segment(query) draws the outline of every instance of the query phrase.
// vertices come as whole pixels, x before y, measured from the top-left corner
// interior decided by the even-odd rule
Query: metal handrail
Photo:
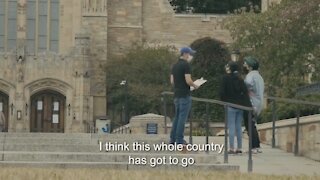
[[[293,99],[285,98],[275,97],[269,96],[265,96],[266,99],[279,101],[282,102],[294,104],[305,105],[320,106],[320,103],[315,102],[311,102],[302,100]]]
[[[235,108],[244,110],[249,111],[253,110],[253,108],[251,107],[244,106],[236,104],[226,102],[213,99],[200,98],[196,97],[192,97],[191,96],[192,100],[200,102],[204,102],[209,103],[216,104],[224,106],[227,106]],[[172,92],[166,91],[161,93],[163,95],[174,95],[174,93]]]
[[[224,163],[228,163],[228,143],[227,136],[228,138],[228,133],[227,128],[228,130],[227,119],[227,107],[231,107],[247,111],[249,112],[248,118],[249,116],[248,129],[249,138],[248,167],[248,172],[252,172],[253,167],[252,154],[252,116],[253,108],[236,104],[226,102],[212,99],[200,98],[195,97],[191,97],[192,100],[206,103],[206,114],[207,112],[206,119],[206,144],[208,144],[209,128],[209,113],[208,115],[209,108],[209,104],[207,103],[214,104],[224,106],[225,110],[225,138],[224,159]],[[167,91],[160,93],[163,97],[164,111],[165,129],[165,133],[167,133],[167,122],[166,101],[166,95],[174,95],[174,93],[172,92]],[[192,142],[192,121],[190,117],[190,134],[189,140],[191,144]]]
[[[247,111],[249,112],[248,132],[249,136],[249,151],[248,168],[248,172],[251,172],[253,165],[251,148],[252,150],[252,121],[251,116],[254,108],[239,105],[222,101],[211,99],[202,98],[194,97],[190,97],[195,101],[206,103],[206,143],[208,143],[209,127],[209,116],[208,112],[209,110],[208,103],[213,104],[224,106],[225,110],[225,141],[224,162],[228,164],[228,155],[227,151],[228,147],[228,143],[227,138],[228,134],[227,127],[228,129],[227,122],[227,115],[226,108],[231,107]],[[276,108],[276,102],[288,103],[292,104],[303,105],[319,106],[320,108],[320,103],[294,99],[284,98],[279,97],[265,96],[264,98],[272,101],[272,148],[275,148],[275,123],[277,119]],[[294,153],[297,157],[299,153],[299,137],[300,115],[300,110],[298,107],[297,109],[296,128]],[[164,109],[165,119],[165,123],[167,126],[166,97],[166,95],[174,95],[174,92],[166,91],[161,93],[163,97]],[[190,117],[190,143],[192,143],[192,120]],[[167,127],[165,125],[165,132],[167,135]]]
[[[276,97],[271,97],[265,96],[265,98],[272,101],[272,148],[275,148],[276,141],[275,138],[275,122],[277,121],[276,106],[276,101],[284,103],[297,104],[298,106],[296,112],[296,128],[295,138],[294,155],[297,156],[299,155],[299,142],[300,124],[300,117],[301,113],[300,110],[299,105],[304,105],[319,106],[320,108],[320,103],[316,102],[312,102],[301,100],[284,98]]]

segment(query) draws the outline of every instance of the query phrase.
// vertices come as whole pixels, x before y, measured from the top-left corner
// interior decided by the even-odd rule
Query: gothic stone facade
[[[121,55],[135,42],[160,43],[180,47],[191,43],[198,38],[209,36],[219,39],[227,43],[232,41],[228,31],[222,28],[226,16],[220,15],[176,15],[167,0],[33,0],[2,0],[2,6],[0,10],[0,20],[3,24],[0,31],[0,71],[0,110],[4,112],[7,119],[6,130],[12,132],[85,132],[88,124],[93,122],[98,117],[106,115],[106,106],[105,77],[104,68],[109,57]],[[11,31],[16,31],[16,37],[10,37]],[[49,35],[55,33],[56,37]],[[15,24],[10,26],[10,22]],[[29,28],[33,26],[37,28]]]

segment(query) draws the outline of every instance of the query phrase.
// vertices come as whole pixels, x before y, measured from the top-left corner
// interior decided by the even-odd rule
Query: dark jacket
[[[223,101],[227,102],[244,106],[250,107],[252,106],[250,100],[247,88],[245,84],[243,79],[236,73],[237,74],[228,74],[224,75],[222,81],[220,91],[220,99]]]

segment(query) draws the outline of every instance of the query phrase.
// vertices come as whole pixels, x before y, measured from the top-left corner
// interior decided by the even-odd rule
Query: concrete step
[[[46,138],[50,137],[59,138],[90,138],[91,136],[91,134],[89,133],[28,133],[30,132],[26,133],[2,133],[4,132],[0,133],[0,139],[4,137],[15,137],[19,138],[24,137],[37,137],[42,138],[40,137]]]
[[[19,138],[15,137],[9,137],[11,138],[0,139],[0,143],[3,144],[23,144],[21,143],[28,144],[51,144],[61,144],[72,145],[97,144],[98,141],[93,139],[87,139],[89,138],[84,139],[76,138],[67,138],[65,139],[59,138],[60,139],[50,138],[24,137]]]
[[[31,162],[27,161],[0,161],[0,167],[25,167],[58,168],[100,168],[107,169],[105,168],[112,169],[133,170],[137,170],[141,169],[145,170],[148,169],[153,170],[151,169],[156,169],[179,170],[203,170],[226,171],[239,171],[239,166],[235,165],[227,164],[195,164],[191,166],[183,167],[180,165],[159,165],[154,168],[153,168],[149,165],[130,165],[126,163],[120,162],[111,162],[113,163],[105,162],[67,162],[63,161],[59,162],[45,162],[35,161]]]
[[[126,142],[130,144],[134,142],[146,143],[151,144],[164,142],[168,142],[166,139],[153,137],[155,138],[133,138],[135,137],[127,138],[91,138],[64,138],[66,139],[60,138],[49,138],[29,137],[20,137],[22,138],[14,137],[7,137],[9,138],[4,138],[0,139],[0,143],[11,144],[23,144],[21,143],[30,144],[58,144],[79,145],[86,145],[90,144],[95,145],[93,144],[98,144],[100,141],[104,143],[107,142],[118,143],[122,143]]]
[[[137,142],[151,145],[155,144],[159,144],[163,142],[167,143],[169,138],[168,135],[148,135],[114,134],[91,134],[79,133],[73,134],[51,133],[0,133],[0,166],[27,167],[54,167],[69,168],[67,167],[85,168],[140,169],[153,168],[149,165],[151,159],[163,160],[164,158],[168,161],[169,158],[177,158],[179,163],[176,165],[156,165],[157,169],[181,169],[185,170],[190,169],[182,167],[181,162],[189,159],[195,161],[193,165],[189,165],[192,169],[211,170],[239,170],[239,166],[235,166],[226,164],[220,164],[219,153],[191,152],[186,153],[165,151],[155,152],[153,148],[148,152],[138,151],[133,152],[132,147],[132,142]],[[104,148],[100,153],[100,146],[99,141],[103,144],[107,142],[116,143],[122,143],[126,142],[130,147],[129,151],[104,152]],[[146,158],[147,165],[129,164],[129,157],[135,160]]]
[[[155,139],[153,138],[168,139],[170,135],[157,135],[149,134],[151,135],[141,134],[100,134],[80,133],[0,133],[0,139],[5,138],[42,138],[49,139],[47,138],[59,139],[59,138],[63,139],[74,138],[87,139],[91,138],[98,139],[137,139],[141,138],[146,139]]]
[[[78,145],[73,144],[69,145],[70,144],[36,144],[22,143],[18,144],[8,143],[2,144],[4,143],[0,143],[0,150],[5,151],[10,151],[25,152],[23,151],[32,152],[80,152],[95,153],[102,152],[106,152],[105,147],[102,147],[101,151],[99,143],[94,145],[90,144],[76,144]],[[152,146],[149,151],[138,150],[134,151],[132,146],[131,145],[128,152],[133,153],[157,153],[161,154],[168,153],[179,153],[181,152],[170,151],[168,150],[156,151]],[[190,151],[189,154],[204,154],[207,152],[194,151]],[[120,151],[110,151],[108,152],[119,153],[123,153],[123,151],[118,150]],[[153,146],[153,144],[150,145]]]
[[[150,144],[156,143],[167,142],[169,138],[165,135],[158,135],[160,136],[154,135],[116,135],[112,134],[104,135],[92,134],[94,135],[84,134],[69,134],[47,133],[38,133],[40,134],[32,133],[29,134],[25,133],[1,133],[0,139],[0,143],[13,144],[20,144],[24,143],[29,144],[57,144],[80,145],[85,145],[92,144],[92,145],[96,144],[100,141],[103,142],[116,142],[121,143],[126,142],[130,144],[134,142],[142,142]]]
[[[33,161],[40,162],[91,162],[118,162],[129,163],[129,158],[133,158],[134,161],[138,158],[146,158],[146,161],[149,162],[151,158],[164,158],[168,160],[170,158],[177,158],[180,162],[184,159],[192,158],[197,164],[215,164],[219,163],[218,159],[218,155],[214,154],[192,154],[172,153],[168,154],[152,153],[121,153],[105,152],[95,153],[89,152],[91,153],[85,152],[33,152],[19,151],[21,152],[15,151],[0,151],[1,161],[14,161],[35,162]]]
[[[153,147],[153,144],[167,143],[167,139],[166,135],[134,135],[130,136],[126,135],[99,135],[89,136],[85,136],[88,134],[80,134],[81,138],[78,136],[74,136],[74,134],[65,134],[62,137],[61,134],[55,133],[50,133],[49,137],[48,133],[38,133],[40,134],[33,133],[29,134],[25,133],[7,133],[7,135],[0,138],[0,150],[5,151],[26,151],[61,152],[100,152],[100,141],[104,148],[104,143],[109,142],[113,143],[117,142],[119,144],[126,142],[130,147],[130,152],[144,152],[142,151],[133,151],[132,146],[133,142],[138,142],[141,144],[148,144]],[[169,151],[162,151],[156,153],[172,153]],[[151,153],[156,151],[151,147]],[[11,136],[6,136],[9,134]]]
[[[60,150],[66,149],[70,149],[79,148],[87,146],[92,146],[98,149],[100,149],[100,141],[95,140],[91,141],[70,141],[50,140],[46,141],[32,140],[27,140],[23,141],[22,139],[20,140],[12,141],[8,142],[8,141],[4,142],[0,142],[0,151],[2,147],[8,148],[13,150],[18,149],[26,148],[29,149],[36,149],[36,147],[48,149],[59,149],[59,147],[63,148]],[[162,143],[162,141],[158,141],[156,140],[152,141],[148,140],[150,141],[139,141],[140,142],[146,144],[147,144],[152,147],[153,147],[154,144],[158,144]],[[120,145],[124,143],[119,140],[119,141],[112,142],[114,141],[108,141],[108,143],[116,144]],[[133,149],[133,143],[138,141],[131,141],[133,142],[126,142],[128,141],[124,142],[129,145],[130,149]],[[105,143],[107,142],[101,142],[101,145],[104,150],[105,148]],[[53,146],[57,146],[56,148]],[[167,144],[166,142],[163,143]],[[48,148],[44,147],[47,146]]]
[[[84,144],[73,145],[63,144],[31,144],[27,143],[15,144],[11,143],[1,144],[0,142],[0,149],[2,149],[4,151],[28,151],[33,152],[37,151],[50,152],[100,152],[100,148],[99,148],[98,144],[94,145]]]

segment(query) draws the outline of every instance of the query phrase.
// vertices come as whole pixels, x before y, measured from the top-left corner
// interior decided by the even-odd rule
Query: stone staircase
[[[239,166],[227,164],[222,164],[218,159],[219,154],[209,154],[197,152],[190,152],[186,153],[166,151],[155,152],[152,147],[149,152],[141,151],[133,151],[131,146],[129,151],[110,151],[106,152],[104,149],[100,152],[100,141],[102,145],[106,142],[115,143],[127,143],[131,145],[135,142],[143,143],[152,145],[167,141],[167,136],[161,135],[143,135],[121,134],[113,134],[105,135],[77,133],[72,134],[50,133],[0,133],[0,166],[16,166],[51,167],[57,167],[66,168],[70,167],[81,168],[101,168],[134,169],[149,168],[172,169],[191,169],[218,170],[239,170]],[[181,162],[190,158],[194,159],[195,163],[183,168],[181,163],[174,165],[169,165],[168,158],[176,158]],[[129,164],[129,158],[146,158],[147,165]],[[166,164],[159,165],[151,167],[150,158],[166,159]]]

